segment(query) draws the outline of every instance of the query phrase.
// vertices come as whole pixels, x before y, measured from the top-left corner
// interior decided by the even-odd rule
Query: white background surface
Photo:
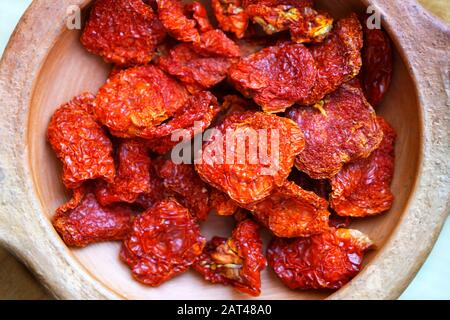
[[[416,277],[401,297],[401,299],[450,299],[450,220],[448,220],[432,252]],[[32,0],[0,0],[0,53],[2,53],[12,32],[20,17]]]

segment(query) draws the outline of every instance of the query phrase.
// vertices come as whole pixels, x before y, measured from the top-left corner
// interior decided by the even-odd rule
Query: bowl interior
[[[51,116],[59,106],[81,92],[88,91],[95,93],[106,79],[111,67],[98,58],[89,54],[84,50],[79,41],[80,32],[75,30],[64,30],[49,53],[35,84],[30,111],[28,129],[28,145],[33,178],[37,194],[41,203],[43,212],[50,220],[56,208],[68,200],[70,195],[64,188],[61,182],[61,166],[46,140],[46,130]],[[408,204],[408,200],[414,186],[420,156],[421,144],[420,114],[414,83],[403,61],[401,48],[397,48],[395,55],[395,68],[392,86],[384,103],[376,110],[394,126],[398,133],[396,170],[392,188],[396,197],[395,203],[389,213],[376,217],[353,222],[352,227],[368,233],[379,247],[365,259],[365,265],[370,264],[399,224],[400,219]],[[118,254],[120,243],[103,243],[80,249],[67,249],[67,253],[73,256],[93,277],[118,294],[126,298],[143,299],[161,298],[168,299],[244,299],[248,298],[227,287],[207,283],[192,271],[179,276],[157,288],[151,288],[141,285],[132,279],[128,268],[119,261]],[[332,292],[305,292],[288,290],[270,270],[266,269],[262,276],[262,299],[314,299],[327,297]],[[361,1],[336,0],[318,1],[319,6],[331,12],[337,19],[351,12],[365,10]],[[220,218],[213,215],[209,221],[202,226],[204,233],[208,238],[214,235],[228,236],[233,223],[232,219]]]

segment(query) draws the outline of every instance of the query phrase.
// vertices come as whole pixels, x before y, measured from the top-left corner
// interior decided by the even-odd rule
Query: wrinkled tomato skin
[[[345,166],[331,181],[333,192],[331,193],[330,202],[333,209],[341,216],[360,217],[366,217],[380,214],[390,209],[394,199],[393,193],[391,192],[390,187],[393,178],[395,165],[395,146],[396,134],[394,129],[382,118],[378,116],[377,120],[384,134],[384,137],[378,149],[373,152],[368,158],[357,160]]]
[[[193,264],[201,253],[205,244],[205,239],[201,236],[199,227],[190,214],[188,210],[175,201],[171,200],[167,200],[159,203],[135,219],[129,237],[124,241],[120,257],[131,269],[133,277],[138,281],[142,283],[153,287],[158,286],[177,275],[188,270],[189,266]]]
[[[257,219],[277,236],[285,238],[306,237],[316,234],[320,234],[328,230],[328,219],[330,214],[328,211],[328,202],[314,193],[310,192],[304,190],[293,182],[286,182],[282,187],[278,188],[268,197],[262,201],[245,207],[254,214]]]
[[[258,231],[259,227],[254,221],[246,219],[240,222],[234,230],[230,239],[215,237],[208,244],[200,257],[193,266],[194,270],[202,274],[205,280],[216,283],[233,286],[238,291],[254,296],[259,296],[261,292],[261,287],[260,272],[265,268],[267,263],[262,251],[263,247]],[[231,264],[235,264],[236,268],[229,267]]]
[[[356,14],[352,14],[348,17],[337,21],[333,30],[324,42],[316,45],[311,46],[311,53],[315,62],[317,70],[317,80],[312,90],[306,98],[297,102],[304,105],[312,105],[320,101],[326,95],[333,92],[342,84],[352,79],[359,74],[362,65],[361,50],[363,46],[363,35],[361,25]]]
[[[113,135],[124,138],[128,138],[139,137],[143,131],[152,129],[159,125],[170,117],[179,109],[184,106],[188,98],[188,94],[184,87],[170,77],[157,67],[152,65],[147,65],[124,70],[108,80],[106,84],[99,90],[95,102],[95,114],[97,118],[103,125],[107,126]]]
[[[123,66],[141,65],[150,62],[154,55],[156,47],[165,37],[166,33],[164,29],[153,10],[141,0],[97,0],[94,5],[81,38],[81,42],[87,50],[102,57],[105,61]]]
[[[95,193],[97,198],[101,205],[105,206],[118,202],[124,202],[131,203],[135,202],[139,195],[150,191],[150,172],[151,160],[148,154],[148,149],[142,141],[132,140],[125,140],[118,146],[118,167],[117,174],[113,183],[108,183],[101,180],[97,182]]]
[[[235,214],[239,209],[239,208],[238,204],[234,201],[226,194],[218,190],[214,189],[210,191],[211,208],[215,210],[218,215],[223,216],[231,216]]]
[[[209,31],[213,29],[213,27],[210,22],[208,16],[207,11],[203,4],[197,1],[193,1],[195,2],[190,3],[185,6],[186,11],[192,14],[192,18],[196,21],[198,29],[202,33]]]
[[[168,55],[160,58],[157,63],[161,69],[179,79],[187,88],[193,94],[212,87],[225,79],[227,75],[228,70],[232,63],[230,59],[224,57],[210,56],[205,56],[198,53],[194,50],[191,44],[180,44],[171,50]]]
[[[156,169],[158,176],[162,179],[164,187],[175,194],[180,202],[185,206],[196,219],[203,221],[206,219],[210,210],[210,205],[209,188],[200,178],[197,174],[193,166],[188,164],[176,164],[170,160],[163,160],[156,164]]]
[[[214,29],[201,34],[200,40],[198,43],[194,43],[193,46],[196,51],[201,54],[211,56],[215,56],[231,58],[236,58],[240,56],[240,50],[238,45],[232,40],[222,31],[218,29]]]
[[[373,247],[372,241],[366,236],[359,231],[347,229],[332,229],[327,232],[307,238],[286,239],[276,238],[269,245],[267,252],[267,257],[269,265],[284,284],[291,289],[311,290],[312,289],[339,289],[357,275],[361,269],[363,257],[366,251]]]
[[[270,195],[273,190],[285,182],[292,168],[295,156],[301,152],[304,146],[304,139],[303,134],[296,124],[288,119],[260,112],[248,112],[237,112],[230,114],[216,128],[225,138],[218,142],[209,141],[203,144],[203,154],[201,158],[201,163],[196,163],[196,169],[202,179],[220,191],[227,193],[229,197],[241,205],[250,204],[263,199]],[[245,142],[245,159],[240,159],[240,164],[236,156],[239,152],[236,145],[241,135],[251,130],[260,130],[258,129],[268,130],[267,138],[276,131],[279,139],[277,156],[279,160],[279,164],[276,168],[272,167],[271,159],[266,163],[260,161],[250,162],[249,144]],[[215,154],[208,154],[211,146],[215,151],[217,146],[225,154],[228,146],[230,150],[235,148],[231,155],[233,159],[223,158],[221,162]],[[272,155],[271,142],[267,141],[267,156]],[[233,139],[227,142],[229,138]]]
[[[304,132],[306,139],[306,147],[296,159],[296,167],[301,171],[307,173],[312,179],[329,179],[336,175],[345,164],[361,158],[367,158],[381,143],[383,136],[383,132],[378,123],[375,112],[365,98],[361,88],[355,82],[344,84],[332,94],[325,98],[321,111],[312,107],[296,107],[289,110],[287,116],[295,121]]]
[[[53,219],[53,225],[64,241],[69,246],[80,247],[84,247],[90,244],[100,242],[122,240],[126,238],[131,229],[131,224],[133,215],[133,211],[128,206],[121,204],[114,205],[106,207],[100,205],[97,201],[95,195],[84,187],[74,190],[73,198],[66,204],[57,209],[56,213]]]
[[[393,67],[393,52],[391,42],[389,37],[383,29],[369,29],[365,20],[363,24],[364,42],[364,46],[362,52],[362,57],[363,65],[360,77],[366,97],[370,104],[375,107],[381,103],[389,89],[392,77]]]
[[[309,50],[301,44],[284,43],[279,45],[266,48],[242,59],[231,67],[229,71],[229,76],[230,80],[241,93],[248,97],[252,97],[258,105],[262,107],[265,112],[274,113],[282,112],[295,103],[300,100],[304,100],[315,85],[317,73],[313,57]]]
[[[212,0],[211,3],[213,11],[221,29],[226,32],[233,32],[238,39],[243,38],[247,29],[249,22],[248,16],[245,11],[242,7],[242,0]]]
[[[85,93],[73,99],[69,102],[58,109],[51,118],[48,128],[47,137],[57,156],[63,162],[63,180],[64,184],[67,188],[74,189],[79,187],[87,180],[91,180],[101,178],[108,182],[112,182],[116,174],[113,156],[112,158],[113,147],[111,142],[104,131],[98,123],[93,115],[93,106],[94,98],[90,93]]]

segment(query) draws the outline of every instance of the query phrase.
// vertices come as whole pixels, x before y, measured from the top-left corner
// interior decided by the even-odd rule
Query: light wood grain
[[[417,197],[421,181],[416,181],[418,171],[426,169],[420,163],[421,157],[431,157],[426,153],[428,146],[421,150],[419,143],[428,143],[426,134],[421,133],[421,120],[430,121],[424,111],[419,111],[420,105],[425,106],[432,98],[426,88],[416,101],[415,95],[414,80],[407,71],[417,65],[419,57],[405,50],[397,57],[396,74],[390,95],[380,111],[398,129],[400,141],[397,152],[399,158],[394,186],[398,199],[390,214],[356,224],[355,227],[370,233],[380,247],[380,251],[369,257],[366,271],[349,286],[337,293],[334,297],[371,297],[390,298],[398,296],[420,265],[422,261],[405,261],[394,266],[388,256],[383,258],[383,247],[401,245],[394,243],[400,234],[402,226],[414,225],[422,217],[405,213],[411,206],[410,197]],[[35,84],[30,117],[30,135],[31,174],[35,183],[34,188],[41,202],[35,208],[48,216],[64,199],[63,188],[57,184],[59,172],[53,169],[58,166],[44,139],[45,127],[52,112],[57,106],[79,92],[88,89],[95,91],[106,76],[107,68],[100,60],[86,54],[78,44],[77,35],[72,32],[64,32],[55,43]],[[116,294],[129,298],[173,297],[169,293],[180,288],[179,297],[183,298],[182,288],[187,288],[188,297],[193,297],[189,287],[193,285],[200,291],[195,297],[241,298],[226,288],[209,286],[194,275],[188,274],[157,290],[145,288],[131,281],[127,269],[118,263],[116,258],[117,244],[103,244],[72,252],[86,269],[80,269],[72,259],[64,246],[59,243],[55,234],[45,231],[49,238],[47,245],[56,256],[53,267],[62,263],[63,268],[77,274],[66,279],[78,282],[64,285],[57,279],[49,279],[49,275],[36,265],[30,252],[22,251],[25,243],[17,244],[11,239],[12,246],[52,288],[59,297],[115,297]],[[21,298],[38,298],[44,291],[36,286],[13,290],[15,283],[26,285],[31,277],[24,271],[25,277],[8,274],[2,267],[0,271],[0,297]],[[317,298],[318,296],[291,292],[282,287],[270,273],[265,273],[263,289],[266,295],[262,298]],[[384,290],[377,281],[381,270],[387,267],[397,273],[410,274],[394,287]],[[441,221],[437,218],[428,229],[435,230],[432,236],[423,238],[424,242],[417,245],[418,254],[410,254],[407,259],[424,259],[429,251],[439,230]],[[391,20],[390,31],[394,34],[399,11],[394,16],[391,11],[385,13]],[[398,45],[411,45],[406,37],[407,33],[401,33],[395,40]],[[357,1],[334,1],[330,6],[349,4],[358,9]],[[407,66],[401,62],[400,56],[410,59]],[[2,295],[2,283],[6,283],[6,295]],[[418,11],[406,14],[413,20]],[[434,96],[435,101],[442,104],[441,96]],[[437,202],[431,209],[442,210]],[[55,9],[51,14],[61,14],[62,10]],[[386,7],[386,1],[373,1]],[[370,293],[360,292],[361,288],[370,289]],[[443,82],[434,75],[430,80]],[[68,89],[62,90],[61,83],[65,83]],[[416,199],[425,203],[430,199]],[[30,289],[30,296],[22,294]],[[84,290],[80,288],[84,284],[89,287]],[[27,70],[36,75],[37,70]],[[415,77],[421,76],[418,69]],[[414,240],[409,238],[411,247]],[[96,281],[89,276],[94,274]],[[394,5],[392,11],[399,9]],[[420,120],[419,114],[426,118]],[[343,14],[344,10],[335,13]],[[108,293],[109,288],[114,294]],[[41,256],[41,262],[46,258]],[[48,169],[43,170],[44,164]]]

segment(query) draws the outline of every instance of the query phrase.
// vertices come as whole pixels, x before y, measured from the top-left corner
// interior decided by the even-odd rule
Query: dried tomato
[[[124,140],[120,145],[118,149],[118,167],[117,174],[113,183],[108,183],[102,180],[98,181],[95,192],[97,198],[101,205],[107,205],[118,202],[125,202],[132,203],[136,201],[140,194],[149,192],[151,187],[150,182],[150,170],[151,160],[148,154],[148,150],[143,142],[135,140]]]
[[[157,62],[159,67],[168,73],[178,78],[187,88],[192,94],[212,87],[225,79],[227,75],[228,70],[231,65],[231,60],[225,57],[209,56],[201,55],[194,50],[191,44],[180,44],[173,48],[168,55],[160,58]]]
[[[249,5],[246,9],[247,15],[255,22],[262,26],[263,30],[268,34],[272,34],[283,31],[290,30],[292,41],[298,43],[322,42],[331,30],[333,25],[333,19],[328,13],[316,11],[310,7],[303,7],[288,5],[284,3],[276,6],[269,6],[260,3]]]
[[[363,257],[366,251],[370,249],[373,245],[372,241],[365,235],[357,230],[343,229],[332,229],[325,233],[308,238],[286,239],[277,238],[270,244],[267,253],[267,258],[270,266],[285,285],[292,289],[300,289],[304,290],[313,289],[338,289],[348,282],[358,274],[361,269]]]
[[[114,161],[112,155],[113,149],[112,144],[104,131],[96,121],[93,115],[93,106],[94,96],[88,93],[84,93],[62,106],[55,112],[50,121],[47,134],[48,140],[52,146],[57,156],[63,163],[63,182],[67,188],[75,188],[80,187],[83,182],[91,179],[102,178],[108,182],[112,182],[115,176],[115,170]]]
[[[362,52],[362,56],[363,66],[361,72],[361,79],[366,96],[367,99],[372,106],[376,106],[380,104],[389,89],[392,77],[393,67],[393,53],[390,39],[383,29],[370,29],[367,27],[367,23],[363,23],[364,45]]]
[[[95,102],[95,113],[98,119],[109,128],[112,134],[121,137],[133,137],[140,136],[144,130],[154,128],[171,117],[179,108],[183,107],[189,97],[184,87],[168,76],[158,68],[152,65],[147,65],[124,70],[110,79],[98,92]]]
[[[269,6],[271,7],[279,5],[287,5],[296,7],[300,8],[307,7],[313,7],[314,5],[314,1],[312,0],[242,0],[243,5],[244,9],[251,5],[255,4],[259,4]]]
[[[212,189],[210,193],[210,198],[211,208],[215,210],[218,215],[223,216],[231,216],[235,214],[239,209],[239,208],[238,204],[234,201],[226,194],[218,190],[214,189]]]
[[[299,170],[304,172],[314,179],[325,179],[333,177],[342,169],[343,165],[361,158],[367,158],[379,145],[383,137],[383,132],[378,124],[374,110],[366,100],[361,88],[347,83],[325,98],[324,102],[316,107],[300,107],[292,108],[288,113],[288,117],[294,120],[304,132],[306,139],[306,146],[302,153],[297,157],[296,165]]]
[[[215,29],[201,34],[200,41],[193,44],[193,47],[198,53],[210,56],[218,56],[222,57],[235,58],[240,56],[240,50],[238,45],[232,40],[227,37],[225,33],[218,29]]]
[[[172,134],[184,129],[183,139],[191,139],[196,135],[206,130],[221,110],[221,108],[218,104],[216,98],[209,92],[204,91],[190,97],[185,106],[177,111],[169,121],[153,129],[143,131],[142,135],[149,139],[148,145],[152,151],[162,154],[166,153],[181,141],[173,141]]]
[[[196,21],[199,31],[203,33],[212,30],[213,28],[209,20],[206,8],[203,5],[203,4],[197,1],[195,1],[185,6],[185,11],[186,11],[192,14],[192,18]]]
[[[97,0],[94,5],[81,38],[81,42],[87,50],[104,58],[107,62],[111,62],[120,65],[138,65],[147,63],[152,60],[157,44],[163,40],[166,34],[164,29],[151,7],[146,5],[142,0]]]
[[[260,272],[266,267],[266,260],[262,251],[262,242],[259,236],[258,231],[259,227],[256,223],[250,220],[246,220],[239,223],[233,232],[232,237],[228,240],[223,238],[215,237],[208,243],[204,251],[198,260],[193,266],[194,269],[204,276],[205,280],[215,283],[233,286],[237,290],[241,292],[256,296],[260,295],[261,287]]]
[[[296,102],[305,99],[309,94],[316,82],[317,74],[313,57],[308,49],[301,44],[284,43],[279,45],[266,48],[256,53],[242,59],[231,67],[229,71],[229,75],[230,79],[237,89],[247,97],[253,97],[256,103],[262,107],[264,111],[272,113],[282,112]]]
[[[182,2],[179,0],[157,0],[158,10],[158,16],[160,20],[163,25],[167,30],[171,36],[180,41],[185,42],[200,42],[200,35],[197,29],[197,23],[194,19],[190,19],[186,16],[184,8]]]
[[[202,179],[218,189],[226,193],[234,200],[240,204],[249,204],[263,199],[270,195],[275,188],[284,184],[292,168],[295,156],[301,152],[304,146],[304,139],[303,134],[296,124],[288,119],[260,112],[238,112],[232,113],[219,125],[215,129],[220,133],[222,138],[215,141],[216,136],[203,144],[203,152],[200,163],[196,164],[196,168]],[[255,149],[259,145],[259,153]]]
[[[213,11],[221,29],[227,32],[231,32],[235,34],[238,39],[243,37],[248,26],[249,19],[245,11],[242,7],[242,0],[212,0],[211,3]]]
[[[304,190],[293,182],[287,182],[282,187],[278,188],[268,197],[262,201],[245,207],[252,212],[257,218],[262,223],[277,236],[285,238],[304,237],[322,233],[328,230],[328,219],[330,214],[327,209],[328,207],[328,202],[314,193],[310,192]]]
[[[390,189],[390,185],[393,178],[395,163],[394,149],[396,136],[395,130],[382,118],[378,116],[378,121],[379,125],[382,129],[384,136],[379,148],[372,153],[368,158],[357,160],[347,165],[334,177],[331,180],[333,191],[330,198],[330,202],[333,209],[341,216],[362,217],[377,215],[390,209],[392,205],[394,197]]]
[[[176,195],[177,200],[187,208],[193,216],[199,220],[206,220],[210,209],[209,188],[200,178],[195,171],[193,165],[185,164],[176,164],[170,160],[163,160],[156,164],[156,169],[158,176],[162,179],[164,187],[172,192]]]
[[[317,80],[312,91],[306,98],[297,102],[301,104],[310,105],[317,103],[326,95],[334,91],[343,83],[348,81],[357,76],[361,68],[362,61],[360,52],[363,46],[363,41],[362,28],[355,13],[348,17],[337,21],[334,29],[323,43],[311,47],[311,52],[314,58],[318,74]]]
[[[133,223],[132,230],[129,236],[124,242],[120,256],[123,261],[131,268],[133,277],[138,281],[150,286],[157,286],[179,274],[188,270],[189,266],[194,263],[202,252],[205,244],[205,240],[200,234],[200,229],[198,225],[191,216],[188,210],[175,201],[171,200],[167,200],[159,203],[135,219]]]
[[[86,187],[80,187],[74,191],[74,196],[68,203],[58,208],[53,219],[53,225],[66,244],[70,246],[83,247],[96,242],[122,240],[126,238],[131,228],[133,213],[129,206],[118,204],[105,207],[100,205],[97,201],[95,195]]]

